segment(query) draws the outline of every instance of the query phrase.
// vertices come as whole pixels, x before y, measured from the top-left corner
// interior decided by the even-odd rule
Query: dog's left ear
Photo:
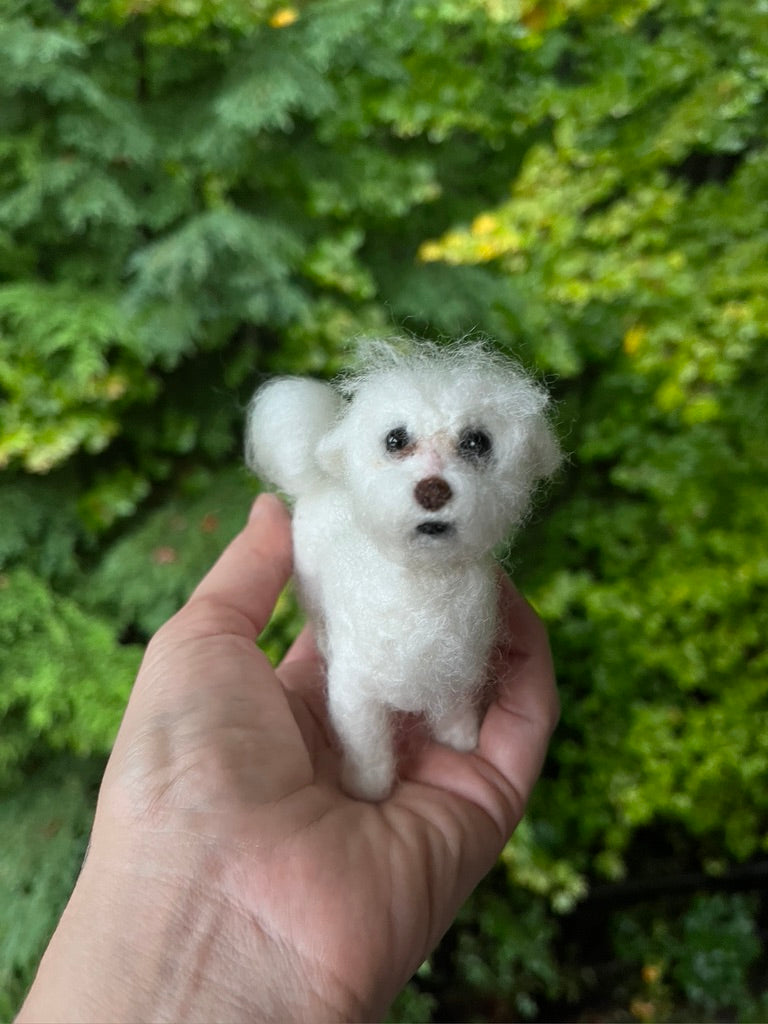
[[[343,419],[322,437],[317,446],[315,456],[317,463],[324,472],[335,479],[339,479],[343,476],[345,464],[345,454],[346,444],[344,424]]]

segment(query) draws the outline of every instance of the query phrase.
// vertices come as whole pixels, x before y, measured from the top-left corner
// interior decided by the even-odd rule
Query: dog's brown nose
[[[418,482],[414,490],[414,496],[417,502],[427,511],[436,511],[443,507],[452,497],[452,491],[448,483],[443,478],[432,476]]]

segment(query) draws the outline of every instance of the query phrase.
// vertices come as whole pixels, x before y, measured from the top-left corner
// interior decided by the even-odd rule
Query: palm
[[[110,794],[121,793],[120,807],[132,806],[134,827],[164,832],[172,845],[180,831],[214,845],[225,899],[236,901],[260,937],[259,957],[290,949],[297,969],[319,990],[329,977],[360,1005],[383,1008],[437,942],[464,898],[492,863],[522,812],[524,801],[540,766],[556,711],[547,652],[536,617],[511,591],[506,591],[507,617],[515,617],[516,647],[500,654],[500,689],[485,718],[478,752],[467,756],[425,741],[406,760],[402,780],[388,800],[376,805],[350,799],[338,788],[339,759],[331,740],[322,699],[321,669],[309,633],[302,634],[276,673],[253,643],[290,569],[287,523],[276,507],[269,505],[262,551],[246,530],[228,550],[182,612],[151,643],[105,778],[105,813],[109,812]]]

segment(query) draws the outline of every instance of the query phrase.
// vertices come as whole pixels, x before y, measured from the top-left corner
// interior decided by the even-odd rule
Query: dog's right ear
[[[343,476],[345,463],[346,440],[343,420],[337,423],[319,442],[316,449],[315,456],[318,466],[326,473],[334,479],[339,479]]]

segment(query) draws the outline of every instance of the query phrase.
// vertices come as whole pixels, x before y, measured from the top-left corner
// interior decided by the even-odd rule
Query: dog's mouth
[[[455,529],[452,523],[444,521],[430,520],[418,524],[416,528],[417,533],[424,536],[434,537],[445,536],[453,533]]]

